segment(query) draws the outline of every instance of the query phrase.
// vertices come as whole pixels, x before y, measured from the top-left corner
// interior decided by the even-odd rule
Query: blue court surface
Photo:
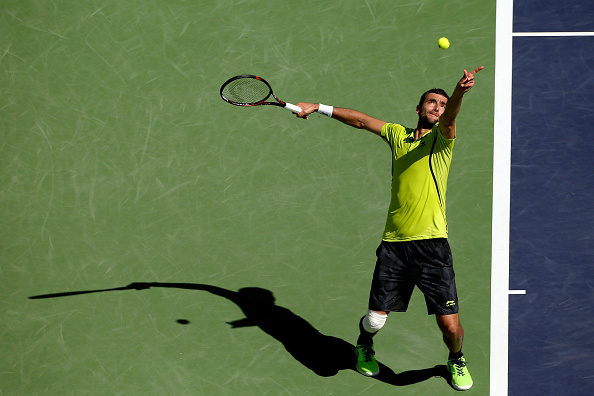
[[[588,134],[594,111],[594,77],[592,66],[594,62],[594,37],[516,37],[514,41],[514,72],[511,187],[510,288],[527,290],[526,296],[510,296],[510,395],[564,394],[563,390],[571,389],[577,394],[587,394],[594,389],[592,362],[594,351],[593,325],[594,287],[592,249],[594,241],[594,177],[592,161],[594,141]]]
[[[513,3],[512,67],[511,152],[509,235],[509,351],[508,394],[513,396],[538,395],[594,395],[594,276],[592,270],[594,247],[594,190],[592,122],[594,115],[594,3],[590,1],[517,1]],[[491,394],[503,394],[504,390],[497,391],[496,377],[491,377]],[[498,370],[493,365],[505,363],[492,360],[492,372]],[[494,260],[494,273],[499,264]]]

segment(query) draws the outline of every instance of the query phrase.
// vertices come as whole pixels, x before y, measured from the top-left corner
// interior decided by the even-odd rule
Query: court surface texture
[[[307,101],[357,109],[383,120],[415,126],[418,99],[425,90],[439,86],[451,92],[464,70],[484,66],[462,107],[448,188],[449,241],[453,251],[467,356],[476,395],[584,395],[592,393],[592,275],[590,270],[594,216],[588,126],[592,116],[593,6],[584,0],[566,2],[562,9],[552,1],[473,1],[384,2],[379,0],[330,2],[256,1],[111,0],[34,2],[4,1],[0,15],[0,277],[0,395],[453,395],[445,370],[447,351],[433,317],[427,316],[423,296],[416,290],[407,314],[392,314],[375,341],[381,375],[367,379],[354,370],[354,349],[360,317],[365,313],[372,272],[390,198],[390,149],[379,137],[316,114],[303,121],[282,108],[235,108],[219,99],[219,85],[234,75],[249,73],[267,78],[281,99],[291,102]],[[448,36],[452,46],[444,52],[436,46],[439,37]]]

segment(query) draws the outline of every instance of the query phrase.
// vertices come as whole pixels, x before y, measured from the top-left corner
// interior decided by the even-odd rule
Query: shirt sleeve
[[[381,137],[387,142],[390,147],[393,147],[399,128],[403,128],[400,124],[386,123],[382,128],[381,133]]]
[[[448,139],[443,136],[437,125],[433,128],[437,129],[435,131],[437,135],[436,149],[441,150],[446,150],[451,153],[452,149],[456,140],[456,136],[454,139]]]

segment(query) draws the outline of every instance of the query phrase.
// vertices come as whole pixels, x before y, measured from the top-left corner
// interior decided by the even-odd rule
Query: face
[[[422,124],[428,126],[433,126],[437,122],[444,111],[447,103],[447,98],[442,95],[434,93],[430,93],[426,95],[423,105],[417,107],[416,111]]]

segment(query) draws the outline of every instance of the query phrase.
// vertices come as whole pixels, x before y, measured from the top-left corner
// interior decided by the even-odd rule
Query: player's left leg
[[[458,313],[447,315],[436,315],[437,323],[443,334],[444,341],[450,351],[447,363],[447,365],[452,377],[452,386],[458,390],[467,390],[472,387],[473,382],[467,367],[467,363],[462,352],[462,347],[464,335],[464,330],[460,323]]]
[[[464,331],[460,323],[458,312],[458,300],[452,254],[446,238],[417,241],[415,245],[416,251],[414,256],[419,264],[420,272],[417,278],[417,285],[424,294],[429,315],[435,314],[438,325],[443,334],[443,340],[450,351],[447,364],[452,376],[452,386],[459,390],[467,390],[473,385],[462,350]]]
[[[459,316],[456,312],[455,314],[445,315],[436,315],[437,324],[442,332],[444,341],[450,351],[455,354],[461,351],[464,336],[464,332],[463,328],[460,323]]]

